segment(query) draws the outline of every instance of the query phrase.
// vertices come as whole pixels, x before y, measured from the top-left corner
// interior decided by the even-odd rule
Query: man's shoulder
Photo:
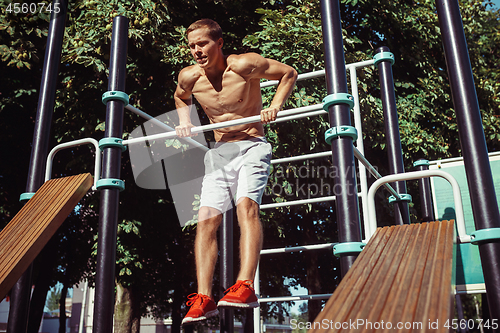
[[[227,60],[228,64],[250,64],[255,65],[257,61],[258,62],[261,61],[265,61],[265,58],[260,55],[260,54],[252,52],[247,52],[249,53],[236,54],[232,54],[228,56]]]
[[[186,78],[194,76],[198,76],[198,77],[202,74],[198,65],[194,64],[183,68],[179,73],[179,77],[182,78]]]
[[[249,53],[237,54],[233,54],[228,56],[227,61],[228,66],[235,72],[242,75],[251,74],[255,69],[257,67],[261,66],[262,62],[265,62],[265,58],[256,53],[250,52]]]
[[[192,65],[184,68],[180,71],[178,77],[179,85],[182,85],[191,86],[198,80],[201,75],[201,71],[197,65]]]

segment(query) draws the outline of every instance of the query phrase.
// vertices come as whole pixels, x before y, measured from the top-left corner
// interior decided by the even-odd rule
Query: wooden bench
[[[35,194],[23,207],[0,233],[0,297],[4,298],[17,281],[71,212],[80,200],[93,185],[93,177],[89,173],[51,180],[44,183]]]
[[[443,325],[453,316],[453,298],[454,276],[453,277],[455,228],[453,220],[379,228],[354,263],[314,322],[310,324],[310,332],[379,332],[418,331],[446,332],[450,330]]]

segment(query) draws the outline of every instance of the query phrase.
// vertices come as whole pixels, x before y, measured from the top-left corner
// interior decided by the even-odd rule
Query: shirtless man
[[[235,126],[214,131],[216,142],[215,147],[208,152],[205,158],[206,173],[203,182],[195,245],[195,254],[198,288],[197,293],[188,296],[191,307],[183,320],[182,325],[204,320],[218,314],[217,306],[247,308],[259,306],[253,287],[253,281],[259,260],[263,237],[262,227],[259,218],[259,207],[268,176],[272,148],[265,139],[263,125],[274,120],[292,91],[297,77],[297,72],[289,66],[253,53],[225,56],[222,51],[223,42],[221,28],[215,21],[204,19],[192,24],[187,30],[188,43],[196,64],[185,68],[179,73],[178,84],[174,97],[179,116],[180,125],[176,127],[177,136],[184,137],[191,135],[190,106],[194,95],[212,123],[217,123],[261,114],[261,123],[255,123]],[[218,253],[217,232],[222,219],[222,215],[233,197],[235,198],[238,221],[241,233],[240,246],[240,269],[236,284],[227,290],[225,295],[216,305],[212,295],[213,276]],[[260,88],[261,78],[271,80],[280,80],[270,107],[263,109]]]

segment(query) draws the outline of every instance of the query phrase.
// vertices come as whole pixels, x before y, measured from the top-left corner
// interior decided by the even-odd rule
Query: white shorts
[[[203,179],[200,202],[200,207],[206,206],[214,208],[222,212],[226,211],[232,199],[237,203],[240,198],[247,197],[254,201],[260,205],[263,194],[268,180],[272,150],[271,146],[264,137],[260,137],[236,142],[218,142],[215,147],[207,152],[204,159],[205,167],[205,175]]]

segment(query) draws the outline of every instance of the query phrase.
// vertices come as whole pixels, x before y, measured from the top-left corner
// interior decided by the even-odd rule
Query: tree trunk
[[[320,281],[318,265],[318,259],[317,254],[313,251],[309,251],[307,255],[308,256],[307,273],[306,283],[307,283],[308,294],[318,294],[320,291]],[[313,322],[321,310],[321,300],[308,300],[308,321]]]
[[[59,321],[59,333],[65,333],[66,331],[66,322],[67,318],[66,313],[66,299],[68,288],[66,284],[65,283],[61,291],[61,297],[59,301],[59,314],[60,312]]]
[[[51,239],[38,256],[35,261],[35,271],[37,272],[34,284],[35,284],[30,303],[27,333],[35,333],[39,332],[47,296],[53,276],[53,271],[56,260],[56,245],[57,240],[53,240]]]
[[[172,320],[171,332],[174,333],[180,333],[181,331],[181,320],[182,322],[181,313],[181,308],[185,296],[182,289],[180,287],[180,283],[176,286],[178,286],[174,291],[174,297],[172,307],[172,312],[171,316]]]
[[[140,313],[138,304],[135,304],[135,298],[134,291],[133,287],[126,287],[121,284],[117,282],[116,285],[117,289],[115,305],[114,326],[114,333],[139,333],[140,329]]]
[[[317,251],[308,251],[306,254],[307,258],[306,277],[306,286],[310,295],[319,294],[321,290],[321,282],[319,270],[318,255]],[[316,227],[313,223],[313,219],[308,215],[308,222],[304,229],[306,242],[308,244],[313,244],[317,243]],[[321,310],[321,300],[308,300],[308,321],[313,322]]]
[[[44,309],[48,292],[50,288],[51,274],[41,274],[39,278],[37,279],[30,303],[29,315],[29,319],[27,333],[35,333],[39,332],[40,327]]]

